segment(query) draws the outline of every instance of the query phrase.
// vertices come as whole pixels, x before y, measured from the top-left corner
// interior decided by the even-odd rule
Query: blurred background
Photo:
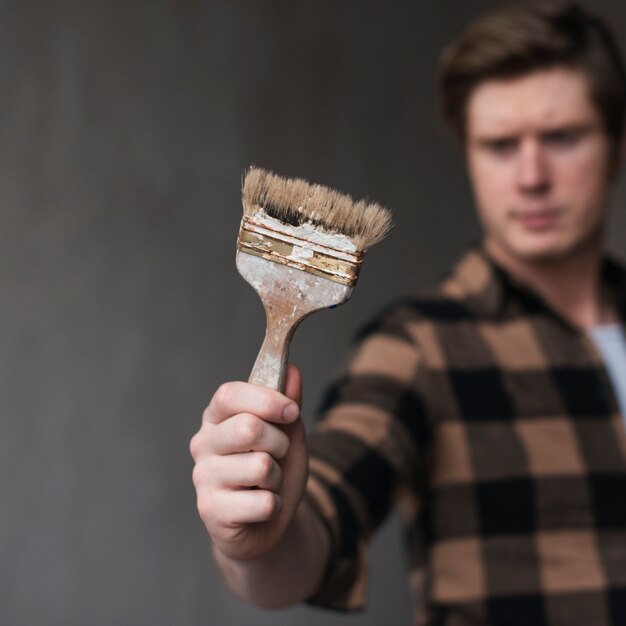
[[[468,20],[497,2],[446,0],[390,3],[367,0],[152,0],[0,1],[0,496],[0,624],[10,626],[138,625],[169,626],[409,624],[410,606],[398,522],[392,517],[374,542],[370,602],[367,612],[346,616],[304,606],[273,613],[244,606],[227,592],[213,565],[207,536],[196,510],[188,442],[200,424],[201,413],[220,381],[247,378],[264,332],[264,314],[255,293],[236,273],[233,251],[241,216],[240,185],[243,170],[252,163],[380,201],[395,211],[393,235],[369,252],[358,287],[347,306],[310,317],[297,332],[291,354],[305,374],[305,421],[312,424],[319,396],[340,362],[355,330],[391,299],[432,286],[478,233],[460,153],[439,118],[434,83],[436,61],[443,46]],[[616,187],[609,248],[624,259],[626,188],[621,180]],[[611,21],[620,40],[626,36],[626,6],[618,0],[594,0],[594,7]]]

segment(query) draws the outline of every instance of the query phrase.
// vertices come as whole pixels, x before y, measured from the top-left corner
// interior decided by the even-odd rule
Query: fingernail
[[[292,421],[296,419],[299,415],[299,410],[298,406],[294,403],[290,403],[285,407],[283,412],[283,416],[285,420]]]

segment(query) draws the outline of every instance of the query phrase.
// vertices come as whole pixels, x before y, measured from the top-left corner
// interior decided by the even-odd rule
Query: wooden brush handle
[[[352,292],[352,286],[341,284],[302,270],[296,269],[250,254],[239,251],[237,255],[237,267],[241,275],[252,285],[262,301],[266,315],[266,334],[249,379],[251,383],[283,392],[284,388],[290,341],[296,328],[303,319],[313,312],[330,307],[334,307],[346,301]]]
[[[299,320],[295,321],[266,306],[267,324],[265,337],[249,378],[249,382],[283,392],[284,388],[290,342]]]

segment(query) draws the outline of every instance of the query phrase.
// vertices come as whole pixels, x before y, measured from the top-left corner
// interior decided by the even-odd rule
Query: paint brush
[[[240,273],[256,290],[264,306],[267,324],[265,337],[249,379],[251,383],[283,391],[290,342],[297,325],[309,314],[322,309],[336,307],[349,299],[357,279],[366,249],[383,238],[391,226],[390,212],[377,204],[364,201],[354,202],[350,197],[332,189],[298,179],[284,178],[252,166],[245,175],[242,186],[242,200],[244,211],[237,243],[237,268]]]

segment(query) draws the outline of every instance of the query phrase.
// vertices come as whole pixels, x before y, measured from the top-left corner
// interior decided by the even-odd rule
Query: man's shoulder
[[[386,305],[358,330],[355,340],[362,340],[374,334],[382,334],[414,342],[416,330],[425,326],[436,326],[453,322],[471,321],[476,320],[476,313],[464,300],[453,298],[440,289],[434,289],[420,294],[398,297]]]
[[[397,333],[417,324],[429,323],[434,324],[461,321],[469,321],[477,319],[481,314],[476,305],[481,296],[481,290],[488,291],[493,281],[492,272],[483,256],[477,250],[470,250],[445,274],[437,286],[416,294],[402,296],[395,299],[382,308],[369,322],[360,329],[357,337],[363,337],[375,332]]]
[[[389,303],[382,309],[359,331],[364,334],[383,328],[401,327],[412,324],[429,321],[436,322],[463,319],[469,319],[475,316],[467,304],[462,300],[451,298],[444,293],[435,290],[419,294],[400,297]]]

